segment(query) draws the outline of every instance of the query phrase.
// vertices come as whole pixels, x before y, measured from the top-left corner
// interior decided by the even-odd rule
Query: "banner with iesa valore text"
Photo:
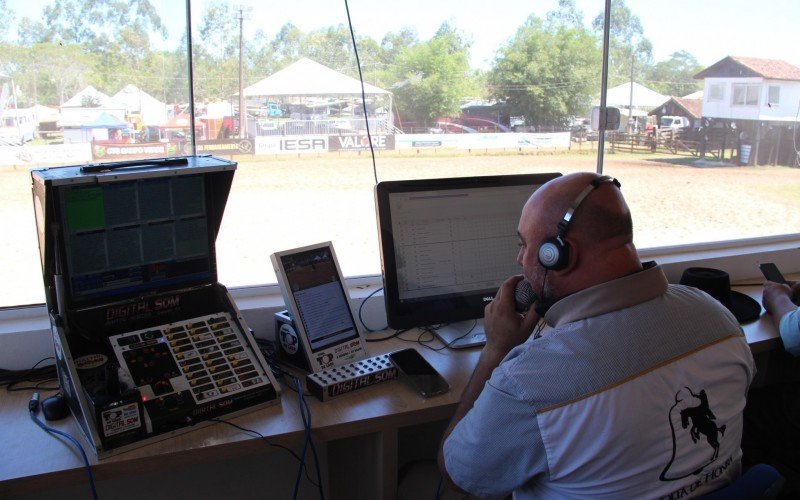
[[[171,143],[87,143],[32,146],[0,146],[0,166],[63,164],[78,164],[93,161],[111,161],[140,158],[182,155],[190,154],[191,145],[187,142]],[[569,149],[571,144],[569,132],[553,133],[477,133],[453,134],[371,134],[373,150],[378,151],[404,149],[427,149],[448,148],[464,150],[479,149]],[[251,138],[196,141],[196,154],[212,154],[225,156],[248,155],[267,155],[342,152],[370,152],[370,142],[367,134],[351,134],[347,135],[333,135],[259,136]]]

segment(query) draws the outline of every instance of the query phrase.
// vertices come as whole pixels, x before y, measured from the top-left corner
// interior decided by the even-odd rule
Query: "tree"
[[[198,36],[195,40],[193,53],[195,70],[195,100],[200,101],[209,100],[228,99],[238,92],[239,70],[238,60],[239,48],[239,22],[235,11],[230,4],[218,0],[208,4],[203,12],[198,28]]]
[[[554,16],[545,21],[532,14],[518,30],[508,45],[499,50],[488,78],[493,98],[506,101],[512,113],[524,115],[528,124],[537,125],[566,125],[570,116],[586,114],[599,85],[598,69],[601,63],[601,53],[597,46],[595,37],[586,29],[570,21]]]
[[[166,40],[166,30],[150,0],[95,0],[88,2],[73,0],[57,0],[42,9],[42,22],[21,18],[18,27],[19,47],[22,51],[15,58],[15,75],[30,103],[37,102],[54,105],[63,102],[65,91],[74,92],[72,87],[90,84],[107,93],[115,92],[127,83],[133,83],[144,89],[153,84],[145,72],[154,56],[151,46],[153,34]],[[77,57],[72,48],[83,53],[87,57]],[[54,66],[54,62],[61,62],[63,66]],[[70,57],[65,59],[59,50]]]
[[[677,96],[684,96],[702,88],[702,81],[694,79],[694,75],[703,69],[694,56],[685,51],[673,52],[668,60],[659,62],[650,69],[646,77],[650,87],[664,95]]]
[[[612,4],[610,17],[609,38],[609,67],[608,82],[611,87],[625,82],[641,80],[652,64],[652,43],[644,35],[644,31],[638,16],[634,15],[623,0],[615,0]],[[598,34],[603,34],[604,16],[601,11],[592,23],[595,30]]]
[[[440,117],[457,116],[460,112],[460,98],[473,92],[474,84],[471,77],[468,59],[469,53],[469,42],[447,23],[443,23],[437,32],[430,40],[406,47],[400,50],[393,68],[395,102],[405,119],[412,120],[420,124],[429,123]]]
[[[0,0],[0,10],[3,14],[0,17],[0,40],[5,39],[7,33],[15,18],[14,12],[7,7],[6,0]]]

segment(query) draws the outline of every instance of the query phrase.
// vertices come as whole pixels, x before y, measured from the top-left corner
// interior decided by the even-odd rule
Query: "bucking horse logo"
[[[700,400],[700,404],[697,406],[684,408],[680,411],[682,428],[686,429],[691,421],[691,426],[690,433],[693,443],[697,443],[701,434],[705,435],[708,443],[713,449],[713,453],[711,457],[711,461],[715,460],[718,456],[719,452],[719,441],[717,435],[718,433],[724,436],[726,426],[717,427],[713,421],[717,418],[710,409],[707,395],[705,390],[701,390],[699,395],[695,394],[690,388],[685,387],[693,397]]]
[[[709,399],[705,389],[701,389],[698,394],[688,387],[684,387],[676,393],[674,398],[675,402],[669,410],[669,423],[672,433],[672,455],[660,476],[660,480],[665,481],[677,480],[693,475],[698,475],[708,465],[718,458],[720,447],[720,439],[724,436],[726,425],[717,426],[716,417],[709,404]],[[701,441],[703,435],[713,451],[710,458],[702,463],[689,463],[680,457],[689,456],[684,453],[686,446],[691,446]],[[681,429],[688,430],[691,440],[691,444],[681,438]],[[680,428],[677,428],[678,415],[680,419]]]

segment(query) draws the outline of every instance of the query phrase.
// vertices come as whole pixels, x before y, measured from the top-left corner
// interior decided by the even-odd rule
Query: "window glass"
[[[724,99],[724,86],[721,84],[713,84],[709,86],[709,92],[708,101],[720,101]]]
[[[733,84],[733,93],[732,104],[737,105],[744,105],[751,106],[758,105],[760,89],[760,86],[756,85],[742,84]]]
[[[239,162],[216,244],[219,280],[230,287],[275,283],[269,253],[331,240],[347,277],[380,273],[373,189],[376,180],[518,173],[597,171],[598,133],[587,120],[601,95],[603,3],[595,0],[499,1],[491,5],[453,0],[388,2],[348,1],[359,57],[354,53],[344,1],[312,0],[285,2],[191,0],[193,102],[190,106],[186,3],[174,0],[136,0],[125,4],[129,12],[120,17],[119,3],[108,0],[0,0],[0,104],[3,110],[0,140],[0,208],[5,231],[0,244],[5,286],[0,287],[0,307],[44,301],[28,169],[43,166],[191,154],[194,139],[198,153],[213,154]],[[800,17],[800,2],[753,13],[750,2],[729,1],[724,11],[690,1],[653,3],[642,0],[614,1],[611,13],[607,104],[621,109],[621,129],[605,133],[604,171],[619,178],[634,214],[639,248],[800,232],[800,214],[793,208],[800,190],[800,170],[795,167],[794,114],[758,120],[759,88],[779,70],[794,71],[764,60],[782,59],[793,68],[799,67],[791,20]],[[787,80],[783,98],[795,109],[800,80]],[[743,73],[749,79],[725,102],[724,89]],[[680,17],[685,36],[675,38],[670,20]],[[715,78],[707,100],[702,97],[704,78]],[[663,116],[673,117],[668,131],[658,126]],[[362,98],[359,69],[365,84]]]
[[[767,104],[773,106],[777,106],[780,102],[780,86],[772,85],[768,87],[768,95]]]

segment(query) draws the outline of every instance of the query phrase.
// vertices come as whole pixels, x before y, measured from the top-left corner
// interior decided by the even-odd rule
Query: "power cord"
[[[298,396],[299,408],[305,431],[305,437],[302,450],[299,456],[287,448],[298,461],[299,465],[294,487],[293,498],[297,498],[302,471],[304,471],[307,479],[318,488],[320,499],[324,500],[324,493],[318,456],[316,447],[311,437],[311,410],[306,398],[309,394],[304,393],[301,380],[283,369],[277,361],[275,355],[275,347],[273,343],[266,340],[256,339],[258,345],[264,357],[277,379],[282,379],[287,387],[296,392]],[[309,476],[305,460],[306,452],[310,447],[316,470],[317,480],[315,483]]]
[[[226,424],[239,430],[260,438],[270,446],[284,450],[294,457],[305,471],[306,478],[310,483],[316,487],[320,485],[309,476],[308,470],[301,458],[291,449],[285,446],[273,443],[264,435],[255,430],[244,427],[223,419],[217,418],[211,418],[209,421]]]
[[[57,429],[52,428],[40,420],[37,416],[39,405],[39,392],[34,392],[28,404],[28,408],[30,417],[38,426],[48,433],[63,437],[76,447],[82,457],[87,474],[92,498],[96,500],[98,499],[92,472],[88,458],[81,444],[74,438],[70,435]]]
[[[55,364],[39,367],[40,364],[55,358],[51,356],[39,360],[32,368],[25,370],[14,370],[0,369],[0,386],[5,385],[8,392],[28,390],[41,390],[45,391],[58,390],[59,386],[44,386],[45,383],[53,381],[57,379]],[[17,387],[17,385],[24,382],[29,382],[33,384],[25,386]]]
[[[324,500],[324,492],[322,486],[320,467],[316,447],[311,438],[311,415],[310,408],[305,398],[302,388],[301,382],[299,378],[294,378],[294,382],[298,396],[299,403],[299,407],[305,430],[305,438],[303,448],[300,457],[304,464],[306,451],[310,447],[314,461],[315,467],[317,472],[318,488],[321,500]],[[293,498],[296,498],[299,490],[300,470],[298,470]]]
[[[366,302],[378,292],[384,289],[380,287],[369,294],[361,303],[358,309],[358,317],[361,324],[367,332],[374,332],[381,331],[385,330],[389,328],[388,323],[385,327],[378,329],[373,329],[367,326],[363,318],[362,314],[362,310]]]

